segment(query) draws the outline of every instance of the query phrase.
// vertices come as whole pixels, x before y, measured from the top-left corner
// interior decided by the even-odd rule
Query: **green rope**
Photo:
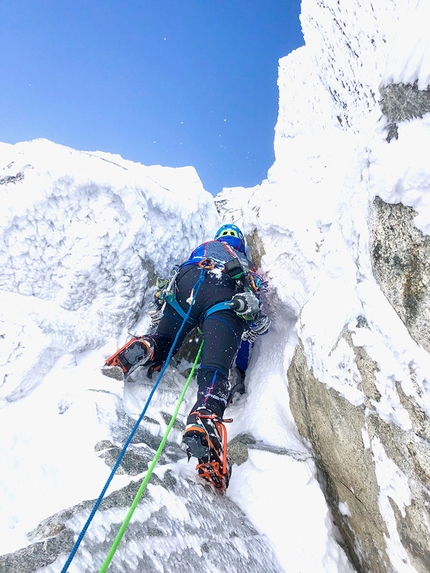
[[[99,571],[99,573],[105,573],[120,543],[133,514],[147,485],[158,460],[166,443],[167,439],[176,419],[180,407],[199,360],[203,345],[203,341],[202,340],[190,373],[176,405],[175,410],[157,451],[148,469],[145,477],[142,482],[129,510],[122,524],[116,537],[106,558]]]

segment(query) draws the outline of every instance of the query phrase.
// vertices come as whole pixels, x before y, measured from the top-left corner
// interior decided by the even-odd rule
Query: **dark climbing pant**
[[[230,299],[235,293],[235,282],[218,269],[213,271],[206,270],[203,283],[197,293],[190,315],[193,320],[199,322],[204,342],[197,378],[198,388],[197,400],[192,410],[204,406],[222,418],[227,403],[229,392],[228,374],[241,343],[241,338],[246,322],[237,316],[231,309],[218,311],[204,319],[205,312],[217,303]],[[155,343],[155,354],[152,362],[165,361],[176,335],[184,320],[173,307],[167,304],[163,316],[154,335]],[[190,309],[187,301],[201,274],[201,269],[192,264],[181,269],[176,280],[176,298],[185,314]],[[196,324],[187,321],[182,330],[174,350],[174,354],[180,349],[186,337]]]

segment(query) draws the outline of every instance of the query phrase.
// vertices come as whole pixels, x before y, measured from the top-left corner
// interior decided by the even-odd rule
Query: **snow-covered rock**
[[[20,397],[43,378],[61,356],[103,347],[111,340],[112,353],[120,336],[135,328],[145,305],[145,294],[157,276],[166,276],[179,257],[185,259],[194,247],[218,227],[218,218],[211,195],[204,191],[195,169],[140,165],[110,154],[80,152],[42,139],[13,145],[0,144],[0,179],[3,206],[0,216],[0,229],[3,247],[0,252],[0,295],[3,325],[0,399],[10,401]]]
[[[303,0],[301,19],[306,45],[279,61],[280,107],[274,142],[276,159],[264,182],[251,189],[226,189],[213,200],[202,188],[194,170],[144,167],[107,154],[78,152],[43,141],[0,146],[3,207],[0,218],[6,248],[1,251],[2,387],[0,502],[2,521],[0,572],[51,573],[63,564],[114,462],[151,389],[144,375],[123,388],[99,375],[98,366],[127,336],[127,329],[141,332],[147,328],[146,303],[155,274],[164,274],[202,240],[210,238],[220,219],[242,226],[256,264],[270,282],[265,304],[273,322],[270,332],[256,343],[247,377],[247,391],[227,412],[235,421],[228,425],[233,471],[226,499],[202,488],[179,447],[185,415],[194,398],[195,386],[181,407],[173,434],[111,570],[129,572],[141,566],[153,571],[186,571],[265,571],[297,573],[348,573],[353,570],[377,573],[426,573],[429,561],[430,356],[427,321],[430,311],[428,255],[430,170],[427,157],[430,140],[428,3],[423,0]],[[89,537],[85,539],[69,572],[98,571],[124,515],[124,506],[141,482],[147,462],[158,446],[184,379],[177,365],[169,365],[165,381],[107,494]]]
[[[428,249],[430,213],[427,206],[430,175],[427,157],[430,133],[429,38],[423,22],[428,20],[428,3],[412,0],[408,2],[303,0],[301,18],[306,45],[279,61],[280,108],[275,138],[276,159],[265,182],[249,191],[229,189],[217,197],[223,215],[240,222],[260,240],[261,267],[270,279],[274,328],[289,332],[285,355],[290,408],[301,434],[312,447],[319,471],[320,481],[349,555],[357,571],[427,572],[430,560],[428,495],[430,443],[429,371],[430,367],[428,321],[430,311]]]

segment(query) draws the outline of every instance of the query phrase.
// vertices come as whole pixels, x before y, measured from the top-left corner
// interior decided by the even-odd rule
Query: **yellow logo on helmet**
[[[223,230],[219,235],[220,237],[225,236],[234,236],[232,237],[240,238],[238,233],[235,231],[231,229],[227,229],[229,230]]]

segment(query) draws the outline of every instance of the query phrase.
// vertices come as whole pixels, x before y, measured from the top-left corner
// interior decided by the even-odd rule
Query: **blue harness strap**
[[[219,311],[225,310],[229,310],[230,308],[230,300],[226,300],[215,304],[206,311],[204,315],[204,320],[206,319],[212,314]]]
[[[193,326],[197,325],[199,321],[189,316],[189,310],[187,314],[182,308],[178,302],[174,290],[174,283],[176,279],[176,274],[172,285],[173,289],[164,296],[164,301],[168,303],[181,317],[186,322]],[[204,279],[207,270],[214,268],[215,264],[213,260],[205,257],[199,261],[198,266],[202,269],[198,280],[196,284],[200,286]],[[215,304],[206,311],[203,316],[203,321],[212,314],[219,311],[230,309],[230,299],[228,299]],[[197,264],[194,262],[188,261],[179,267],[181,268],[188,264]],[[191,295],[193,294],[194,289],[193,287]]]
[[[165,301],[185,320],[193,326],[197,325],[199,321],[188,316],[181,307],[176,299],[175,294],[172,292],[165,297]],[[226,310],[230,310],[230,300],[224,300],[226,301],[219,302],[215,304],[206,311],[203,316],[203,320],[205,320],[212,314],[219,311]]]
[[[172,292],[165,297],[165,301],[180,315],[182,319],[194,326],[197,325],[198,321],[194,319],[187,315],[181,307],[176,299],[175,294]]]

